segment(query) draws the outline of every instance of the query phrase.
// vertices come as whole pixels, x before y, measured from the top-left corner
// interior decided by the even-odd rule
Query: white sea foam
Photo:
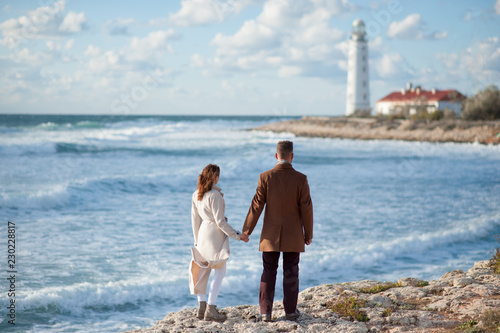
[[[47,287],[32,291],[26,292],[21,292],[18,294],[19,308],[22,310],[35,309],[43,309],[48,310],[52,305],[63,313],[71,312],[74,315],[82,315],[91,308],[97,308],[116,307],[128,304],[137,304],[150,301],[159,298],[166,298],[174,300],[185,294],[187,286],[185,286],[183,278],[165,272],[164,276],[151,278],[147,277],[108,282],[96,283],[85,282],[67,286],[51,287]],[[174,285],[182,284],[183,288],[173,288]]]
[[[67,203],[69,199],[67,193],[67,185],[59,184],[49,188],[43,189],[29,190],[26,192],[19,191],[12,193],[0,193],[0,207],[13,208],[11,207],[27,209],[25,208],[51,209],[61,206]]]
[[[346,247],[340,247],[333,249],[325,249],[308,254],[316,259],[318,263],[311,263],[318,271],[360,268],[366,270],[373,266],[387,263],[387,261],[397,261],[397,258],[408,256],[420,255],[440,247],[444,250],[455,243],[471,242],[498,232],[500,225],[500,213],[494,214],[487,214],[482,216],[461,221],[456,221],[452,227],[439,228],[433,231],[421,234],[416,234],[404,235],[391,240],[379,240],[375,239],[363,242],[356,242]]]

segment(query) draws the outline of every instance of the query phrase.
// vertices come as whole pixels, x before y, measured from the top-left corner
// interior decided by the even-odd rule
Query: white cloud
[[[99,47],[89,44],[83,55],[87,58],[87,66],[90,72],[98,74],[107,73],[111,74],[116,77],[124,76],[123,71],[129,71],[133,72],[142,71],[147,67],[151,67],[155,66],[156,62],[162,58],[168,53],[172,53],[174,48],[167,42],[178,37],[177,33],[172,28],[166,31],[162,30],[151,32],[144,38],[134,37],[131,39],[129,44],[117,50],[112,50],[102,51]]]
[[[345,33],[331,26],[332,17],[356,9],[346,0],[336,0],[332,1],[320,0],[295,1],[290,0],[268,0],[264,3],[262,11],[256,19],[246,21],[234,35],[217,34],[210,44],[217,47],[214,58],[206,60],[205,65],[212,70],[219,71],[251,70],[252,71],[266,69],[276,70],[279,76],[286,77],[297,75],[308,75],[314,72],[321,73],[313,67],[322,66],[334,66],[338,69],[338,59],[345,57],[337,45],[345,40]]]
[[[496,4],[495,2],[495,10],[498,15],[500,15],[500,0],[497,0]]]
[[[48,52],[42,51],[32,51],[27,48],[15,51],[8,56],[13,63],[20,64],[18,65],[24,67],[28,66],[34,68],[40,67],[40,66],[53,63],[58,56],[58,47],[60,50],[60,46],[58,46],[54,43],[48,42],[47,47],[49,50]]]
[[[188,95],[188,92],[183,88],[179,86],[177,86],[170,88],[168,91],[169,98],[173,99],[179,96],[184,96]]]
[[[403,20],[399,22],[395,21],[390,24],[387,31],[387,36],[391,38],[410,39],[422,39],[423,35],[421,30],[422,22],[420,14],[411,14]]]
[[[485,13],[486,12],[481,9],[477,8],[470,8],[465,14],[463,18],[463,21],[471,21],[477,19],[484,19]]]
[[[83,54],[88,58],[86,65],[90,71],[87,71],[87,75],[91,75],[92,73],[101,74],[105,72],[110,73],[114,70],[121,70],[120,63],[121,62],[120,55],[116,51],[112,50],[105,51],[103,52],[100,48],[93,45],[89,45]]]
[[[229,99],[240,101],[243,100],[247,102],[255,102],[259,100],[261,93],[259,88],[254,86],[252,87],[244,82],[232,82],[225,79],[221,81],[221,89],[213,94],[215,98],[226,101]]]
[[[199,54],[193,54],[191,58],[191,63],[192,67],[204,67],[206,63],[204,57]]]
[[[168,43],[170,39],[175,39],[179,35],[172,29],[167,30],[161,30],[152,32],[143,38],[137,37],[131,38],[129,44],[117,49],[103,50],[93,45],[89,45],[84,53],[85,58],[85,81],[91,83],[95,89],[100,89],[112,95],[120,92],[127,91],[135,87],[142,85],[145,79],[149,78],[149,71],[155,71],[154,76],[167,77],[173,75],[173,71],[163,68],[158,64],[167,53],[173,52],[172,46]],[[164,82],[155,82],[154,86],[164,85]],[[148,87],[152,85],[148,82],[146,84]]]
[[[65,1],[62,0],[55,3],[51,6],[40,7],[32,11],[29,11],[27,14],[16,19],[10,19],[1,23],[0,24],[0,30],[2,30],[2,35],[7,38],[26,39],[43,37],[48,35],[52,35],[56,32],[60,22],[57,19],[64,10],[65,6]]]
[[[173,53],[173,48],[168,43],[169,40],[174,39],[178,37],[177,33],[172,28],[166,31],[162,30],[151,32],[144,38],[134,37],[127,48],[122,52],[124,57],[129,61],[146,61],[163,57],[167,53]]]
[[[387,31],[387,35],[389,38],[400,39],[418,40],[425,39],[442,39],[447,37],[448,33],[447,31],[439,32],[426,33],[426,27],[419,13],[414,13],[416,14],[411,14],[401,21],[395,21],[390,24]]]
[[[409,76],[410,72],[409,67],[406,60],[400,53],[395,52],[391,53],[385,54],[380,58],[373,61],[374,68],[379,77],[383,79],[388,79],[405,78]]]
[[[110,35],[130,35],[129,28],[129,27],[137,22],[133,19],[123,19],[119,18],[119,19],[110,20],[104,24],[104,30]]]
[[[93,45],[89,45],[84,53],[85,56],[89,57],[93,57],[98,56],[101,52],[100,48]]]
[[[57,44],[53,41],[48,41],[47,40],[46,45],[49,50],[61,50],[61,48],[60,44]]]
[[[325,43],[338,41],[344,37],[344,33],[338,29],[330,27],[330,20],[332,13],[322,9],[317,9],[309,15],[306,15],[300,19],[300,23],[305,29],[296,31],[295,39],[299,44],[306,45],[313,45],[321,43]]]
[[[175,13],[171,13],[168,21],[172,24],[179,26],[187,26],[202,25],[221,22],[228,16],[239,13],[248,5],[254,1],[252,0],[182,0],[180,10]],[[164,22],[164,20],[155,20],[150,23],[156,24]]]
[[[347,0],[314,0],[314,2],[318,7],[322,7],[324,8],[333,15],[337,16],[346,13],[354,12],[354,11],[358,10],[358,6],[351,3]]]
[[[313,5],[312,1],[302,1],[280,0],[268,0],[264,3],[262,12],[257,19],[258,23],[271,27],[280,31],[293,26],[293,24],[297,24],[301,17],[310,13],[316,6]]]
[[[70,96],[75,105],[88,101],[88,96],[93,96],[92,101],[108,107],[114,98],[120,98],[124,94],[128,96],[141,89],[152,89],[168,85],[167,79],[175,74],[169,69],[165,69],[161,64],[165,55],[174,51],[169,41],[179,37],[177,33],[172,29],[154,31],[144,36],[133,37],[124,45],[112,48],[99,44],[88,45],[85,51],[76,58],[72,54],[76,39],[68,37],[85,29],[86,18],[85,13],[65,12],[65,1],[58,1],[46,7],[41,7],[27,13],[23,16],[0,23],[2,38],[0,43],[12,47],[7,56],[0,56],[0,59],[4,65],[0,79],[4,87],[8,87],[0,94],[5,103],[15,101],[22,95],[24,105],[32,103],[40,104],[48,96],[52,102]],[[22,37],[27,41],[31,39],[41,40],[41,42],[21,44],[17,35],[27,31]],[[62,70],[53,64],[73,63]],[[125,25],[132,22],[125,20],[117,20],[113,23]],[[77,83],[80,89],[70,89]],[[8,98],[2,97],[9,94]]]
[[[469,11],[467,12],[466,13],[463,18],[464,21],[471,21],[473,17],[473,14]]]
[[[227,55],[234,54],[236,55],[264,48],[271,47],[279,41],[277,32],[265,25],[257,23],[258,22],[252,20],[245,22],[240,30],[234,36],[226,36],[220,33],[215,36],[211,43],[213,45],[218,46],[218,53]]]
[[[119,70],[119,63],[120,57],[116,52],[111,50],[112,51],[107,51],[103,53],[99,53],[91,58],[88,63],[89,69],[95,72],[108,72],[114,69]]]
[[[11,49],[17,46],[21,43],[34,39],[42,39],[58,37],[79,32],[85,28],[86,17],[84,13],[76,13],[71,11],[63,18],[63,13],[65,9],[65,0],[60,0],[48,6],[44,6],[28,12],[24,15],[18,18],[12,18],[0,23],[0,29],[4,38],[0,40],[0,44],[8,47]]]
[[[443,63],[446,68],[451,80],[471,79],[484,85],[492,83],[499,84],[498,78],[500,77],[500,37],[492,37],[487,39],[480,41],[457,53],[440,53],[436,54],[436,59]]]
[[[217,10],[215,6],[215,1],[207,0],[183,0],[181,3],[181,8],[177,13],[170,14],[169,18],[172,23],[179,26],[183,26],[200,25],[218,22],[222,21],[222,19],[218,14]]]
[[[436,39],[444,39],[448,36],[448,32],[446,31],[444,31],[440,33],[437,32],[433,34],[433,38]]]
[[[70,49],[73,47],[74,43],[74,39],[71,39],[67,41],[65,45],[65,49],[69,50]]]
[[[301,74],[302,73],[302,69],[300,67],[296,66],[282,66],[279,70],[279,77],[283,77],[284,78],[296,76]]]
[[[85,26],[86,21],[87,21],[84,13],[76,13],[72,11],[70,11],[66,16],[62,22],[59,27],[59,31],[69,33],[73,33],[80,32]]]
[[[377,37],[368,41],[368,49],[371,55],[375,54],[380,53],[383,51],[383,47],[382,38],[379,36],[377,36]]]

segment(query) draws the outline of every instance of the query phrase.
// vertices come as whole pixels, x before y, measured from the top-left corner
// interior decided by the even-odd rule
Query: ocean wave
[[[38,142],[30,144],[12,144],[0,145],[0,156],[4,157],[11,156],[11,157],[18,156],[45,155],[51,154],[56,152],[55,147],[52,143],[48,142],[43,142],[41,143]]]
[[[95,121],[91,121],[85,120],[87,121],[81,121],[74,123],[61,123],[47,122],[39,124],[32,128],[28,127],[23,129],[28,130],[33,129],[37,130],[45,130],[49,131],[64,130],[71,130],[86,129],[101,128],[105,127],[105,124],[100,122]]]
[[[149,302],[163,302],[167,300],[174,300],[186,294],[187,285],[184,277],[177,276],[164,272],[163,276],[96,283],[86,282],[66,286],[52,287],[46,287],[36,290],[19,293],[18,300],[20,310],[40,313],[49,312],[53,314],[91,315],[96,312],[130,311],[130,307],[134,308]],[[180,288],[171,287],[177,284]]]
[[[7,133],[11,134],[12,133],[20,132],[22,130],[20,129],[15,127],[11,127],[0,125],[0,134]]]
[[[101,128],[105,126],[105,124],[101,122],[91,121],[81,121],[74,124],[75,129],[76,128]]]
[[[444,228],[430,232],[405,236],[386,241],[380,240],[367,244],[358,244],[338,249],[318,251],[315,255],[317,260],[316,267],[319,271],[329,271],[359,268],[365,270],[388,261],[398,261],[403,257],[407,258],[422,253],[427,253],[432,250],[438,248],[446,248],[454,244],[478,240],[478,239],[489,236],[498,231],[500,224],[500,213],[493,213],[462,221],[457,221],[453,227]],[[402,260],[403,263],[408,260]]]
[[[68,186],[63,184],[59,184],[52,187],[53,188],[40,189],[33,192],[23,193],[0,193],[0,208],[19,209],[40,209],[42,210],[58,208],[65,206],[69,203],[70,197],[68,194]]]
[[[56,153],[105,153],[116,152],[137,153],[147,155],[185,156],[195,155],[200,156],[213,155],[213,153],[203,149],[167,149],[148,147],[131,147],[115,145],[115,146],[100,144],[93,145],[93,144],[63,143],[56,143],[54,145]]]
[[[0,208],[19,209],[37,209],[41,210],[60,209],[65,207],[74,206],[76,202],[79,206],[83,207],[87,204],[105,200],[114,194],[153,195],[157,195],[169,193],[173,190],[174,186],[170,184],[165,183],[166,176],[152,177],[145,176],[132,178],[118,177],[106,177],[95,179],[79,180],[52,185],[44,189],[40,189],[33,192],[28,191],[12,193],[0,193]],[[179,176],[171,176],[169,179],[170,182],[182,184],[186,177]]]
[[[53,130],[58,128],[62,125],[51,122],[47,122],[40,124],[34,127],[40,129]],[[69,126],[64,126],[67,127]]]

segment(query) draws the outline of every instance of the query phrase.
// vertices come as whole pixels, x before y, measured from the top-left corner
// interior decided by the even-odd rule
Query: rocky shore
[[[298,136],[313,137],[323,137],[370,140],[368,139],[376,139],[439,142],[478,142],[482,144],[500,144],[500,121],[480,121],[446,120],[433,121],[419,120],[409,120],[382,118],[323,117],[304,117],[300,119],[291,120],[268,124],[257,128],[259,130],[267,130],[277,132],[289,132]]]
[[[428,282],[412,278],[403,278],[395,282],[381,282],[368,280],[338,284],[329,284],[308,288],[299,294],[298,308],[302,314],[297,322],[286,321],[282,303],[278,301],[274,303],[273,316],[274,321],[270,323],[259,321],[259,309],[257,305],[242,305],[221,309],[229,317],[224,323],[206,322],[195,318],[196,309],[192,308],[168,314],[153,327],[129,332],[128,333],[195,332],[249,332],[253,333],[276,332],[436,332],[500,332],[500,275],[494,274],[487,261],[480,261],[466,272],[459,270],[447,273],[437,280]]]

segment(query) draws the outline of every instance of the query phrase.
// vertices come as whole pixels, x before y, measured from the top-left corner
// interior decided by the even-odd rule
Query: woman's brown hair
[[[210,164],[205,167],[201,173],[198,178],[198,186],[197,184],[198,195],[197,197],[199,201],[201,201],[205,193],[211,190],[214,184],[215,178],[220,175],[220,167],[214,164]]]

